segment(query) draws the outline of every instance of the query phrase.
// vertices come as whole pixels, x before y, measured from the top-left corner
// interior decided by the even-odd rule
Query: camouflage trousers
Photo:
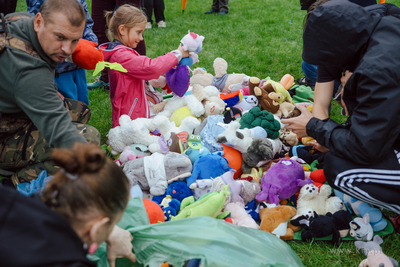
[[[37,178],[41,171],[46,170],[48,175],[53,175],[59,168],[52,162],[51,157],[52,148],[48,145],[43,136],[32,122],[28,122],[23,128],[12,134],[0,143],[0,169],[14,172],[11,178],[14,185],[32,180]],[[91,114],[89,107],[84,103],[73,99],[63,98],[64,106],[69,110],[73,123],[77,128],[78,132],[89,142],[100,145],[100,135],[97,129],[86,124],[89,121]]]

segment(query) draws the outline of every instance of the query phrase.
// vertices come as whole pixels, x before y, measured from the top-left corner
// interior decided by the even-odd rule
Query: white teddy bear
[[[157,115],[153,120],[153,125],[158,128],[160,132],[163,136],[166,141],[170,138],[172,132],[177,133],[184,131],[188,132],[188,134],[194,133],[193,132],[193,130],[200,125],[200,121],[197,119],[193,117],[189,116],[184,118],[180,126],[176,128],[175,122],[171,122],[168,118],[162,115]]]
[[[160,146],[158,142],[159,137],[154,135],[149,134],[156,129],[151,119],[143,118],[138,118],[132,121],[128,115],[122,115],[119,119],[120,126],[115,127],[109,130],[108,137],[108,142],[112,149],[112,154],[116,155],[121,152],[122,152],[125,147],[134,143],[143,145],[148,146],[151,153],[157,152],[161,152]]]
[[[328,212],[334,213],[340,210],[346,210],[343,202],[337,197],[330,197],[332,190],[330,186],[325,184],[321,186],[319,193],[318,191],[318,187],[312,184],[308,184],[303,186],[300,190],[297,202],[297,210],[296,217],[309,214],[310,210],[314,211],[319,215],[324,215]]]

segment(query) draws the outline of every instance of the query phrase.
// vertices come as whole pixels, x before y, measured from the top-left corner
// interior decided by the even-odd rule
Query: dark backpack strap
[[[1,18],[0,41],[0,53],[8,46],[25,52],[36,58],[40,58],[39,54],[34,50],[32,45],[30,43],[26,42],[23,40],[9,34],[8,34],[6,22],[11,21],[13,21],[21,19],[26,19],[30,18],[29,16],[22,14],[9,15],[5,19],[3,14],[2,13],[0,14]]]

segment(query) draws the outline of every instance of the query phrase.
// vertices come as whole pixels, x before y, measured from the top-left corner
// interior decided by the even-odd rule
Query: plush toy
[[[356,199],[352,197],[337,190],[334,190],[335,195],[341,199],[344,203],[348,211],[360,217],[364,217],[365,214],[369,213],[369,222],[375,232],[383,230],[387,225],[387,221],[383,218],[382,213],[378,208],[375,208],[369,204]]]
[[[243,186],[243,192],[241,195],[245,205],[254,200],[256,195],[262,191],[258,182],[254,180],[249,181],[245,180],[239,180],[238,178],[237,182],[242,184]]]
[[[275,235],[283,240],[292,240],[294,236],[294,232],[300,231],[301,227],[297,226],[293,226],[289,221],[296,213],[296,209],[293,207],[284,205],[282,206],[273,206],[272,204],[271,208],[265,208],[260,210],[259,215],[261,220],[260,229],[268,232]]]
[[[131,144],[130,146],[132,151],[138,156],[149,156],[151,153],[148,148],[147,146],[140,144]]]
[[[143,198],[142,200],[147,213],[149,218],[150,224],[154,224],[160,222],[165,222],[164,218],[164,214],[160,206],[156,203],[148,199]]]
[[[260,229],[260,227],[254,220],[246,211],[244,207],[244,204],[240,202],[232,202],[228,204],[227,204],[223,211],[229,211],[231,215],[232,222],[233,224],[245,227],[256,229]]]
[[[216,58],[213,63],[213,67],[215,72],[215,77],[212,75],[207,73],[203,70],[199,69],[195,69],[191,78],[190,79],[190,85],[199,84],[205,87],[211,85],[217,87],[220,91],[229,93],[229,85],[240,83],[246,75],[244,74],[227,74],[227,70],[228,66],[227,62],[221,58]]]
[[[236,120],[240,119],[242,115],[242,109],[234,107],[228,107],[225,112],[224,115],[224,123],[227,124],[228,124],[233,121]]]
[[[181,123],[179,127],[175,127],[175,122],[171,122],[168,118],[164,116],[159,114],[153,118],[153,125],[159,129],[160,133],[164,136],[165,140],[168,140],[170,137],[172,132],[177,133],[184,132],[184,131],[190,134],[191,134],[196,127],[200,125],[200,121],[195,118],[190,116],[184,118]]]
[[[279,138],[282,142],[284,146],[284,150],[288,152],[290,148],[291,147],[297,145],[299,141],[298,140],[297,135],[290,130],[286,130],[285,128],[281,128],[279,136]]]
[[[112,149],[112,154],[116,155],[120,152],[122,152],[125,147],[134,143],[137,144],[141,144],[147,146],[152,153],[157,152],[161,152],[160,147],[158,142],[159,136],[150,135],[150,133],[156,129],[152,123],[152,119],[140,118],[133,120],[132,121],[128,115],[122,115],[119,119],[119,125],[109,130],[108,135],[108,142]]]
[[[319,215],[314,212],[314,216],[310,218],[308,225],[306,224],[303,225],[304,230],[301,233],[301,237],[303,241],[310,241],[314,238],[324,237],[328,236],[332,234],[332,242],[336,244],[340,242],[340,233],[336,227],[331,213],[327,213],[326,217],[323,215]]]
[[[289,150],[289,157],[295,156],[302,159],[303,160],[308,164],[311,164],[314,160],[318,160],[321,156],[323,154],[319,152],[314,150],[314,147],[312,146],[306,145],[308,146],[301,145],[297,145],[299,146],[292,146]]]
[[[372,241],[365,242],[363,241],[355,241],[355,245],[357,249],[362,249],[364,254],[368,258],[361,263],[360,266],[378,266],[376,267],[382,266],[372,262],[373,255],[377,255],[378,259],[383,255],[384,255],[381,247],[380,246],[383,242],[382,238],[378,235],[375,235]],[[383,266],[398,266],[398,262],[394,259],[390,257],[388,257],[391,262],[392,265],[388,264]],[[382,259],[381,259],[376,262],[380,264],[383,263]],[[373,252],[372,255],[369,253]],[[365,265],[366,263],[370,265]],[[377,259],[374,259],[374,261],[377,260]]]
[[[280,119],[284,118],[289,119],[287,118],[292,118],[296,117],[300,115],[301,114],[297,112],[298,110],[292,103],[286,102],[280,103],[279,110],[274,114],[277,115]]]
[[[350,223],[350,235],[357,240],[362,241],[369,241],[372,239],[373,235],[373,231],[372,227],[370,223],[370,218],[368,213],[366,213],[362,218],[358,217],[354,218]]]
[[[160,88],[164,90],[168,90],[169,88],[167,84],[166,79],[165,77],[161,75],[161,76],[158,77],[160,78],[149,80],[150,86],[151,84],[153,88]]]
[[[368,254],[366,259],[363,260],[359,265],[359,267],[391,267],[395,266],[397,267],[398,265],[397,261],[385,255],[382,251],[376,250],[370,250]]]
[[[166,101],[161,101],[163,102],[153,105],[152,107],[155,114],[167,116],[165,117],[170,118],[174,112],[176,110],[182,107],[187,106],[189,109],[192,115],[196,117],[199,117],[204,114],[205,110],[203,104],[197,99],[195,95],[191,94],[189,95],[185,95],[182,97],[175,95],[173,97]]]
[[[215,138],[216,143],[225,143],[231,145],[236,149],[242,153],[245,153],[250,146],[253,140],[250,130],[246,128],[242,130],[239,131],[240,125],[240,123],[236,121],[231,121],[228,125],[227,129],[222,133]]]
[[[181,39],[181,45],[182,45],[184,50],[186,51],[199,53],[202,49],[202,43],[204,39],[204,36],[199,35],[189,30],[187,34]]]
[[[347,236],[349,232],[350,228],[350,222],[352,221],[352,217],[350,213],[345,210],[339,210],[332,214],[332,218],[336,227],[336,228],[339,232],[341,238],[343,238]]]
[[[256,196],[256,200],[260,202],[264,201],[268,199],[270,203],[279,204],[279,199],[287,199],[299,191],[302,186],[313,182],[310,178],[304,179],[305,175],[302,166],[293,159],[282,159],[270,168],[263,176],[261,182],[261,187],[262,191]]]
[[[203,120],[209,116],[216,115],[222,115],[225,109],[226,105],[226,103],[220,98],[220,94],[217,88],[213,86],[208,86],[204,88],[201,85],[195,84],[192,89],[191,94],[195,95],[198,100],[203,104],[205,112],[199,117],[202,121]]]
[[[165,192],[169,183],[182,180],[191,175],[192,165],[188,157],[184,154],[170,152],[165,155],[158,153],[154,153],[150,156],[127,162],[124,167],[123,170],[129,180],[131,185],[139,184],[142,190],[150,190],[151,195],[163,195]]]
[[[289,74],[285,74],[281,79],[279,83],[287,90],[291,88],[289,87],[292,87],[294,83],[294,78],[293,76]]]
[[[226,124],[224,124],[224,117],[220,115],[216,115],[212,116],[208,116],[204,123],[200,124],[205,126],[201,129],[200,134],[202,141],[205,147],[207,147],[211,153],[216,152],[224,150],[223,149],[222,145],[216,142],[215,139],[218,135],[225,131],[226,127]],[[197,132],[197,127],[196,130]]]
[[[281,129],[281,125],[279,121],[269,112],[265,110],[261,111],[260,107],[254,107],[244,114],[243,115],[240,121],[240,128],[242,129],[246,128],[251,129],[257,126],[262,127],[267,133],[267,137],[271,139],[275,139],[279,137],[279,130]]]
[[[243,100],[243,96],[241,92],[239,91],[237,91],[233,93],[225,93],[220,95],[220,98],[226,103],[226,107],[232,107],[234,106]]]
[[[186,178],[187,185],[189,186],[193,183],[198,179],[206,179],[218,177],[231,169],[228,164],[227,160],[221,156],[217,154],[207,154],[209,155],[202,156],[198,159],[193,167],[192,173],[190,177]]]
[[[239,151],[232,147],[222,144],[223,148],[223,154],[222,156],[228,161],[228,165],[235,171],[234,177],[235,179],[239,177],[242,173],[241,167],[242,163],[242,153],[239,152]]]
[[[73,63],[82,68],[88,70],[93,70],[96,68],[96,64],[99,62],[104,61],[103,50],[101,49],[97,49],[98,44],[94,42],[87,40],[83,39],[79,39],[79,41],[73,53],[72,54],[72,59]]]
[[[281,84],[270,79],[270,77],[265,78],[267,79],[261,81],[259,85],[260,88],[263,88],[265,85],[270,84],[271,84],[273,88],[276,93],[280,93],[282,96],[282,98],[278,101],[279,103],[280,104],[286,101],[290,102],[288,103],[292,102],[292,99],[289,93],[285,87]]]
[[[292,97],[293,102],[296,103],[300,103],[305,102],[313,104],[314,100],[314,92],[311,87],[303,85],[295,85],[289,90],[288,91]]]
[[[274,158],[275,154],[280,152],[281,147],[280,142],[278,139],[273,140],[268,138],[254,138],[251,144],[248,148],[246,152],[242,154],[243,160],[241,166],[241,170],[245,173],[250,173],[252,168],[261,166],[269,161]]]
[[[329,185],[325,184],[321,186],[320,190],[313,184],[308,184],[301,187],[300,192],[298,196],[297,203],[297,216],[305,215],[310,209],[320,215],[324,215],[329,212],[334,213],[337,211],[346,209],[343,202],[340,198],[336,197],[330,197],[332,189]]]
[[[225,200],[227,195],[230,196],[229,185],[225,185],[220,192],[213,192],[201,198],[195,202],[187,206],[183,207],[184,203],[182,203],[180,211],[177,216],[171,218],[171,220],[175,220],[189,217],[202,216],[209,216],[215,218],[220,214],[224,206]]]
[[[252,95],[249,96],[244,98],[238,103],[233,106],[234,107],[242,109],[244,111],[250,110],[252,108],[258,106],[258,100],[256,96]]]
[[[256,77],[251,77],[249,80],[249,93],[256,96],[260,105],[261,105],[262,109],[272,113],[274,114],[278,112],[279,108],[279,103],[283,98],[282,94],[276,92],[272,84],[270,83],[266,84],[262,87],[261,88],[259,87],[260,83],[260,79]]]
[[[143,156],[137,155],[136,154],[133,150],[132,152],[131,146],[126,146],[122,152],[119,157],[116,161],[113,161],[119,166],[121,166],[127,162]]]
[[[248,87],[249,79],[250,77],[246,75],[240,83],[232,84],[229,86],[228,90],[231,92],[242,91],[242,94],[245,95],[249,95],[248,91]]]

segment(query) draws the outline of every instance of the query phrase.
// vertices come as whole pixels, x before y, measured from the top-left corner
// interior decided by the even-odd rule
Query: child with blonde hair
[[[143,31],[145,30],[147,19],[143,12],[137,8],[126,4],[121,6],[115,12],[106,12],[105,16],[107,21],[109,39],[114,41],[99,46],[103,51],[105,60],[111,63],[117,62],[123,66],[128,72],[124,73],[114,70],[109,70],[110,91],[110,95],[112,106],[112,126],[115,127],[119,125],[119,117],[124,114],[128,115],[132,120],[137,118],[150,117],[150,110],[146,95],[146,80],[156,79],[178,64],[182,57],[189,57],[189,52],[184,50],[180,45],[177,50],[172,51],[154,59],[139,55],[134,49],[143,38]]]

